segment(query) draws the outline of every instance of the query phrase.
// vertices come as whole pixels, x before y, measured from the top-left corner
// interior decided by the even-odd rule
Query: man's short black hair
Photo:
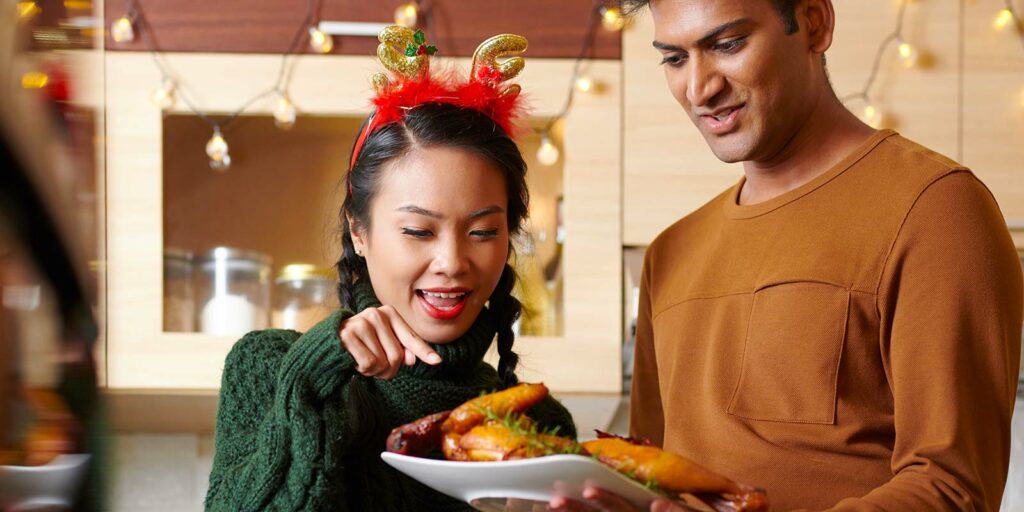
[[[800,0],[770,0],[781,19],[785,27],[787,34],[791,34],[797,32],[799,28],[797,23],[795,9]],[[650,0],[622,0],[622,7],[625,13],[631,14],[640,9],[649,5]]]

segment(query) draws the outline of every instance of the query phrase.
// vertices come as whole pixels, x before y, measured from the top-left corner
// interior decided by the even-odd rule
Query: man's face
[[[726,162],[751,161],[768,161],[777,155],[799,129],[809,112],[813,87],[819,86],[815,66],[820,66],[820,55],[811,52],[804,28],[793,34],[787,34],[783,21],[769,0],[652,0],[651,6],[655,27],[655,47],[662,53],[662,63],[671,93],[686,111],[718,158]]]

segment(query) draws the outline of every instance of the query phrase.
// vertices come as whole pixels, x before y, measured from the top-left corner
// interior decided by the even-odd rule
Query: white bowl
[[[70,507],[75,494],[88,467],[87,463],[90,456],[85,454],[58,455],[51,463],[40,466],[0,466],[0,509],[15,512],[26,512],[39,509],[61,507]]]

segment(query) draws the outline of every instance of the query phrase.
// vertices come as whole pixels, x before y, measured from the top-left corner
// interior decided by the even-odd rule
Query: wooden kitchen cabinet
[[[180,246],[200,253],[216,242],[256,250],[273,256],[272,274],[283,264],[300,260],[328,267],[336,258],[336,216],[341,197],[338,185],[356,129],[368,110],[371,74],[381,68],[375,58],[343,56],[307,56],[298,60],[289,94],[301,114],[293,130],[277,131],[270,116],[277,98],[268,97],[225,131],[234,165],[222,175],[208,169],[203,146],[212,133],[179,102],[166,114],[150,103],[150,94],[161,78],[148,53],[108,52],[105,56],[106,145],[106,265],[107,386],[116,392],[187,393],[218,389],[224,358],[239,335],[214,336],[193,332],[169,332],[164,329],[163,253],[167,247]],[[521,356],[521,379],[544,382],[559,392],[620,392],[621,383],[621,143],[621,63],[599,60],[588,63],[586,73],[603,84],[602,94],[577,96],[570,114],[559,124],[561,167],[549,168],[533,164],[538,140],[534,135],[521,141],[531,169],[535,211],[553,215],[558,194],[563,199],[565,242],[562,251],[562,322],[558,336],[520,336],[515,345]],[[264,89],[277,74],[280,56],[194,53],[164,55],[198,105],[218,116],[232,112],[244,101]],[[574,62],[564,59],[531,59],[519,79],[531,102],[533,122],[540,123],[561,111]],[[460,58],[452,63],[466,71],[469,61]],[[540,226],[553,241],[555,226]],[[562,172],[560,183],[546,174]]]

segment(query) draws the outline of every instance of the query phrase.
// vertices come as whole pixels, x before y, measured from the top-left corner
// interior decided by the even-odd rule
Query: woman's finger
[[[366,318],[373,328],[384,354],[384,361],[387,365],[375,376],[384,379],[392,379],[397,373],[405,359],[405,349],[392,331],[391,323],[388,319],[385,313],[375,309],[371,313],[368,309]]]
[[[607,512],[641,512],[643,511],[632,504],[632,503],[617,494],[605,490],[599,487],[591,486],[586,486],[582,493],[583,497],[590,502],[598,505],[598,509]]]
[[[588,506],[578,501],[563,497],[554,497],[548,504],[548,509],[552,511],[561,512],[599,512],[598,509]]]
[[[359,372],[366,376],[375,376],[387,368],[386,358],[386,354],[381,346],[377,336],[375,328],[366,320],[352,324],[351,329],[356,335],[365,349],[371,355],[369,364]]]
[[[412,352],[418,358],[429,364],[439,364],[442,358],[423,340],[412,330],[396,310],[388,306],[385,306],[379,309],[387,316],[391,323],[392,329],[401,344]]]
[[[372,353],[365,346],[354,329],[342,327],[339,337],[343,347],[351,356],[356,364],[356,371],[364,375],[373,365],[375,358]]]

